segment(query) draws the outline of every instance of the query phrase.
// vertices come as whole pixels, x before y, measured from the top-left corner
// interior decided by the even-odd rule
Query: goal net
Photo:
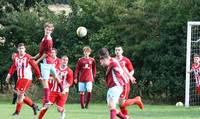
[[[200,55],[200,22],[188,22],[187,31],[187,43],[186,60],[186,77],[185,94],[185,107],[193,106],[196,105],[200,105],[200,96],[198,96],[196,88],[196,81],[194,77],[193,73],[188,73],[188,71],[190,71],[193,61],[193,57],[195,53],[196,54]]]

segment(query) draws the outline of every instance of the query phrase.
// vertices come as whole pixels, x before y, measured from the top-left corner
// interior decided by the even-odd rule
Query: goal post
[[[191,105],[195,105],[200,103],[200,98],[197,94],[196,89],[196,84],[195,80],[191,74],[192,73],[187,73],[189,72],[191,68],[191,64],[193,63],[193,58],[194,54],[200,54],[200,22],[189,21],[187,25],[187,40],[186,57],[186,72],[185,89],[185,107],[189,107]]]

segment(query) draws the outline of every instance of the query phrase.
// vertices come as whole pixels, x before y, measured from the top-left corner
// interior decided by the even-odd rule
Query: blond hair
[[[44,28],[48,27],[52,29],[53,31],[54,29],[54,25],[52,23],[48,22],[47,21],[44,25]]]
[[[89,46],[85,46],[84,48],[83,46],[83,52],[91,52],[92,51],[90,47]]]

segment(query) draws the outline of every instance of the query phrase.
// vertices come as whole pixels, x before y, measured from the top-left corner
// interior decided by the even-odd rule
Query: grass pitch
[[[128,107],[128,108],[130,116],[134,119],[200,119],[200,108],[198,107],[189,107],[191,108],[178,107],[167,105],[145,105],[145,109],[143,111],[139,109],[136,105],[132,105],[134,106]],[[91,104],[91,106],[87,109],[80,109],[80,105],[78,104],[66,104],[65,108],[66,110],[66,119],[109,119],[109,112],[107,108],[106,104]],[[10,102],[0,102],[0,119],[17,119],[11,115],[13,113],[15,109],[15,105],[10,104]],[[24,105],[20,114],[17,118],[18,119],[37,119],[38,114],[37,117],[33,115],[32,109],[25,105]],[[56,108],[54,104],[47,112],[44,118],[45,119],[60,119],[60,113],[58,113]]]

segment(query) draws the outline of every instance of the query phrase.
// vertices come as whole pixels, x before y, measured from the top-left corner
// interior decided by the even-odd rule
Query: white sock
[[[65,111],[61,112],[61,119],[64,119],[65,117]]]

